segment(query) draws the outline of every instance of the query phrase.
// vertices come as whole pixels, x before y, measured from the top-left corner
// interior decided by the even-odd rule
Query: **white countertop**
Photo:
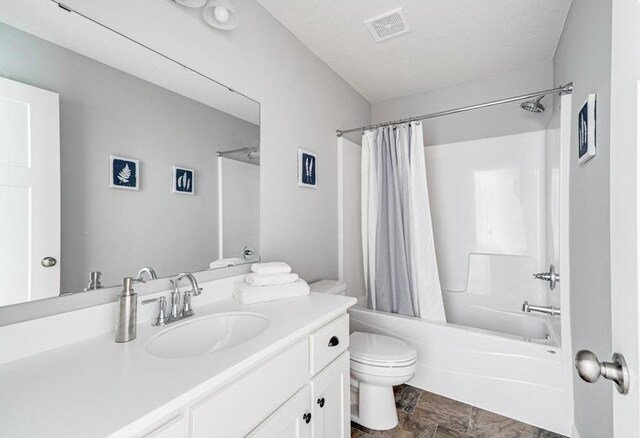
[[[129,343],[115,344],[112,333],[1,365],[0,370],[0,437],[80,437],[129,436],[145,425],[162,419],[179,409],[193,399],[221,386],[343,313],[356,302],[355,298],[313,293],[309,296],[246,306],[242,306],[231,298],[195,308],[196,318],[217,313],[244,311],[258,313],[269,319],[270,325],[262,334],[238,346],[196,357],[175,359],[160,358],[149,355],[145,350],[146,343],[152,336],[168,327],[153,327],[146,323],[139,325],[137,339]]]

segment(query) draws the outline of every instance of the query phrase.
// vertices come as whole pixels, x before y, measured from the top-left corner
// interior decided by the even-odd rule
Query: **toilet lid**
[[[397,364],[415,361],[417,354],[416,349],[402,341],[391,337],[375,334],[359,332],[355,332],[350,335],[350,348],[351,358],[359,362],[372,363],[392,363]]]

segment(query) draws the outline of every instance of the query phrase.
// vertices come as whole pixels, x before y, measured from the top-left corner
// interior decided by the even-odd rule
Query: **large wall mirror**
[[[259,260],[260,104],[181,64],[79,14],[62,10],[55,2],[44,2],[36,7],[28,2],[9,2],[0,9],[0,237],[0,307],[75,293],[99,293],[100,288],[120,284],[124,276],[169,277],[183,271],[205,271]]]

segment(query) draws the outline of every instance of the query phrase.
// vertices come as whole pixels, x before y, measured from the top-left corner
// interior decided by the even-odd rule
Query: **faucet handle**
[[[189,290],[185,291],[184,295],[183,310],[183,316],[186,317],[192,316],[194,314],[193,309],[191,303],[191,297],[200,295],[202,292],[202,288],[198,287],[196,292],[193,290]]]
[[[155,322],[152,323],[153,326],[163,326],[167,323],[169,319],[166,312],[166,301],[167,303],[166,297],[162,296],[151,299],[144,300],[140,303],[144,305],[152,303],[159,302],[159,310]]]

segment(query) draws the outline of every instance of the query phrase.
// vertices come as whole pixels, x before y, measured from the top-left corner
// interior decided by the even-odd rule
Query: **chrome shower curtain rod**
[[[244,152],[246,153],[254,151],[259,149],[259,146],[254,146],[252,147],[248,147],[240,148],[232,150],[224,151],[217,151],[216,154],[217,157],[223,157],[230,154],[240,152]]]
[[[487,102],[470,106],[457,108],[449,110],[413,117],[355,128],[344,130],[337,130],[336,133],[339,138],[344,134],[352,132],[362,131],[379,128],[380,127],[406,123],[434,118],[488,107],[517,101],[530,99],[551,94],[565,94],[572,93],[573,86],[571,82],[566,85],[559,87],[504,99]]]

